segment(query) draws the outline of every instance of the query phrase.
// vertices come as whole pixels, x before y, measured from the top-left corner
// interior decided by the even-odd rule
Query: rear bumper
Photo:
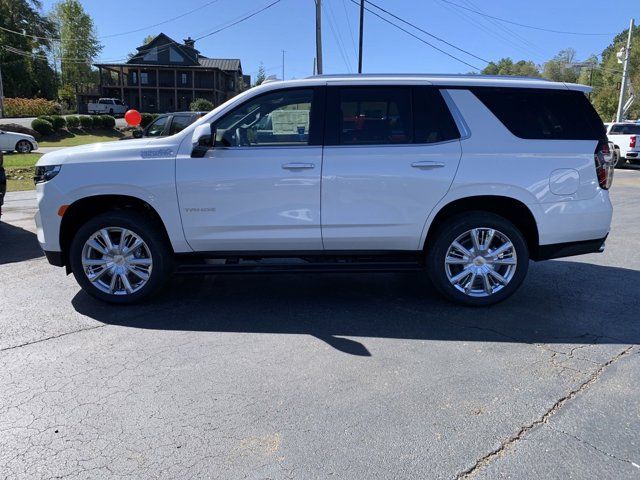
[[[599,239],[544,245],[540,246],[536,255],[531,257],[534,260],[539,261],[585,254],[594,253],[603,253],[605,246],[605,241],[607,236]]]

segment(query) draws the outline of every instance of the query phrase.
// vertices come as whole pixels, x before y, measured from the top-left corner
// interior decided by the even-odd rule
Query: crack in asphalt
[[[631,352],[635,345],[631,345],[602,364],[599,367],[589,378],[567,394],[558,400],[539,418],[527,425],[522,427],[515,435],[501,442],[500,446],[480,458],[474,465],[460,473],[454,479],[461,480],[471,478],[490,463],[496,458],[504,454],[508,449],[521,440],[529,432],[533,429],[548,422],[550,418],[554,415],[570,400],[580,393],[586,390],[595,382],[608,367],[619,360],[624,356]]]
[[[4,352],[35,344],[41,343],[46,341],[51,340],[78,333],[86,331],[93,330],[108,326],[105,324],[100,324],[102,325],[97,325],[59,334],[32,341],[26,342],[22,344],[12,346],[3,348],[0,348],[0,352]]]
[[[549,426],[550,429],[556,432],[564,435],[592,448],[594,450],[602,454],[618,461],[630,464],[636,468],[640,469],[640,465],[639,465],[632,461],[625,458],[621,458],[608,452],[601,449],[589,442],[577,436],[556,428]]]

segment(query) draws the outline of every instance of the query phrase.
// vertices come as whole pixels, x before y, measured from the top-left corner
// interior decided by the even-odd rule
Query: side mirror
[[[132,136],[137,139],[142,138],[143,138],[143,131],[141,130],[134,130]]]
[[[192,144],[193,148],[191,156],[195,158],[203,158],[208,150],[214,147],[215,143],[215,128],[210,123],[206,123],[197,126],[194,131],[192,138]]]

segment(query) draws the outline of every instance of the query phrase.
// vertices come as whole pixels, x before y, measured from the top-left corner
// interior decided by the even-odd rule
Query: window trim
[[[324,138],[325,114],[325,105],[326,87],[322,86],[300,86],[298,87],[292,87],[275,89],[253,96],[232,109],[228,111],[211,123],[216,128],[219,121],[234,113],[248,104],[257,100],[265,96],[280,92],[284,92],[304,90],[310,90],[312,93],[312,107],[309,124],[309,141],[307,145],[275,145],[237,146],[228,146],[216,145],[212,149],[231,149],[235,150],[244,149],[249,150],[283,148],[307,148],[311,147],[315,148],[323,146]]]

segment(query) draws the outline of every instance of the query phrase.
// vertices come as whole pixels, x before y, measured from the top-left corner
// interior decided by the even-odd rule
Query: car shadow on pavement
[[[29,231],[4,222],[0,221],[0,264],[19,262],[44,256],[40,247],[35,234]]]
[[[130,306],[112,306],[99,302],[81,291],[72,300],[74,308],[80,313],[107,324],[146,329],[312,335],[344,353],[365,356],[371,355],[364,343],[352,337],[364,337],[481,342],[564,343],[599,343],[640,344],[640,301],[637,290],[640,280],[640,271],[569,261],[551,261],[531,264],[528,278],[518,292],[505,302],[488,308],[465,308],[448,303],[438,296],[424,276],[419,274],[266,275],[175,277],[158,298],[145,304]]]

